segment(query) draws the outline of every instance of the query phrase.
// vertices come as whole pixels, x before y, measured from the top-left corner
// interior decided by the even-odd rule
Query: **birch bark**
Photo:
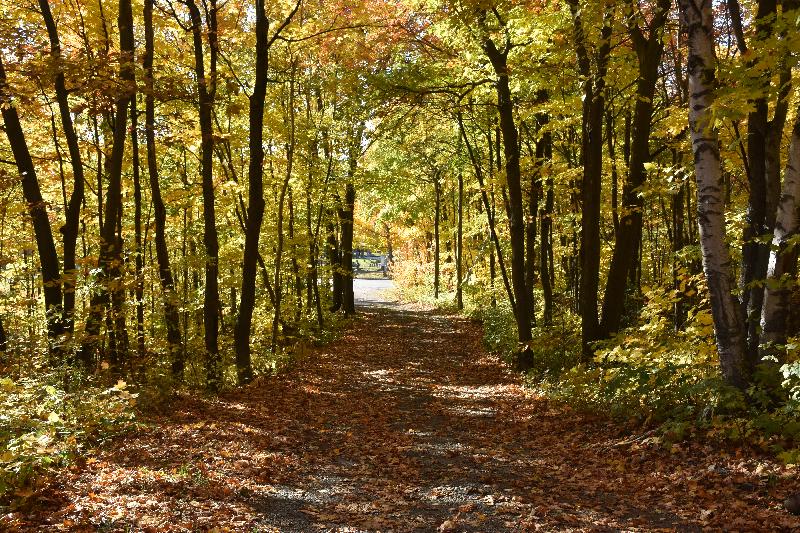
[[[769,261],[761,322],[762,331],[761,340],[762,353],[772,345],[786,343],[786,330],[791,294],[791,286],[782,278],[791,273],[793,260],[796,260],[796,253],[788,249],[791,238],[797,235],[800,225],[800,117],[793,126],[789,155],[777,216]]]
[[[724,194],[718,136],[711,107],[714,99],[716,84],[715,70],[717,61],[713,33],[713,0],[679,0],[679,5],[688,35],[689,53],[687,62],[689,78],[689,122],[697,186],[697,213],[701,245],[703,267],[709,289],[716,340],[722,374],[727,383],[739,388],[745,388],[748,382],[745,369],[745,331],[737,300],[732,293],[735,283],[732,277],[730,253],[724,237],[726,232]]]

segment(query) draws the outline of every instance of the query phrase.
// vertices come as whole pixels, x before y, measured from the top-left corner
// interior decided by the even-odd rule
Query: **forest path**
[[[29,515],[20,519],[30,531],[206,531],[216,526],[217,531],[523,531],[535,530],[650,531],[662,528],[694,531],[705,527],[747,530],[797,528],[800,522],[778,507],[791,483],[773,463],[740,457],[710,445],[686,444],[670,448],[631,439],[614,423],[590,419],[530,395],[520,386],[520,378],[482,349],[480,326],[462,318],[406,309],[366,307],[344,337],[305,356],[284,373],[213,399],[182,397],[141,432],[118,439],[55,480]]]
[[[370,279],[354,278],[354,294],[355,302],[358,307],[394,307],[400,304],[394,294],[395,284],[391,279]]]

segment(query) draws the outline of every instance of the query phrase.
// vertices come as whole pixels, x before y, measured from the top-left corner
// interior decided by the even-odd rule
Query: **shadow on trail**
[[[482,348],[479,326],[464,319],[376,304],[361,307],[360,317],[343,338],[309,355],[287,372],[214,399],[182,398],[167,415],[154,420],[151,429],[119,440],[95,461],[64,478],[52,495],[54,511],[30,528],[35,530],[62,520],[84,527],[103,527],[107,530],[182,531],[222,526],[237,531],[524,531],[536,529],[649,530],[661,527],[692,531],[705,525],[692,495],[669,483],[678,459],[660,449],[632,452],[614,446],[614,426],[556,408],[526,394],[518,378]]]

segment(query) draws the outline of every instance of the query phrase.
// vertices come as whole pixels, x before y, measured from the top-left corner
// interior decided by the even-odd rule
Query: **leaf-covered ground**
[[[520,379],[482,349],[480,326],[463,319],[421,311],[367,307],[345,338],[307,355],[285,373],[214,399],[180,398],[166,414],[150,420],[150,429],[119,439],[61,475],[36,496],[31,508],[2,517],[0,529],[31,531],[201,531],[217,528],[222,531],[434,531],[625,530],[629,531],[726,529],[743,531],[800,529],[800,520],[781,509],[784,496],[800,488],[795,472],[748,451],[701,443],[674,445],[670,449],[626,433],[612,422],[588,418],[529,395],[520,385]]]

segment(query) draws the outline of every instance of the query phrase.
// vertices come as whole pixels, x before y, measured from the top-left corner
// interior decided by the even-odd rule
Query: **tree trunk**
[[[56,363],[62,363],[56,359],[60,354],[60,337],[64,331],[62,316],[62,291],[58,257],[47,213],[47,205],[42,196],[37,176],[16,108],[13,103],[7,82],[3,59],[0,53],[0,108],[4,122],[5,130],[15,161],[19,173],[24,196],[32,222],[40,263],[47,321],[47,330],[50,353]]]
[[[295,214],[293,196],[293,190],[291,185],[288,190],[288,208],[289,212],[288,229],[288,235],[291,247],[290,251],[291,255],[291,268],[294,279],[293,285],[296,305],[295,310],[295,322],[301,321],[303,303],[302,298],[303,284],[297,257],[297,246],[295,240],[295,233],[294,229],[295,221]]]
[[[781,142],[788,112],[788,105],[791,89],[791,68],[784,65],[780,73],[779,92],[772,119],[767,122],[764,138],[764,209],[765,213],[764,228],[768,231],[775,231],[779,206],[781,200],[780,187]],[[761,318],[764,314],[765,286],[756,283],[750,290],[747,310],[748,326],[748,364],[752,372],[761,361],[760,349],[762,329]],[[769,276],[772,248],[760,240],[757,244],[758,252],[754,274],[759,280]],[[775,340],[766,340],[767,344],[775,344]],[[784,3],[783,10],[788,10],[788,4]]]
[[[341,255],[334,222],[334,215],[332,211],[328,211],[328,220],[326,226],[327,235],[326,244],[326,249],[331,270],[332,282],[332,304],[329,310],[332,312],[338,311],[342,305],[342,284],[343,286],[342,276]]]
[[[355,313],[355,306],[353,282],[353,266],[354,214],[356,194],[354,183],[365,125],[363,121],[355,127],[348,148],[348,169],[344,203],[339,212],[340,218],[341,236],[342,306],[345,315],[351,315]]]
[[[254,88],[249,103],[249,133],[248,204],[243,257],[239,312],[234,329],[234,344],[236,355],[237,378],[240,385],[252,381],[252,371],[250,341],[252,325],[252,317],[255,304],[255,285],[257,270],[258,246],[265,207],[263,192],[263,163],[264,159],[263,138],[263,119],[267,84],[269,52],[268,39],[269,22],[266,16],[263,0],[256,0],[255,12],[256,22],[255,30],[256,38],[256,67]]]
[[[277,208],[277,239],[276,254],[274,266],[274,315],[272,329],[272,351],[275,352],[277,348],[278,326],[283,323],[281,314],[282,306],[282,286],[281,269],[284,244],[283,226],[286,197],[293,170],[295,147],[296,140],[295,131],[295,78],[297,66],[293,61],[291,68],[289,83],[289,92],[287,106],[290,124],[289,141],[286,147],[286,158],[287,162],[286,171],[283,183],[280,189]]]
[[[219,310],[218,263],[219,245],[216,225],[215,198],[213,178],[213,150],[214,146],[212,117],[216,76],[216,31],[208,31],[210,54],[210,77],[206,78],[202,36],[204,32],[201,14],[194,0],[187,0],[186,3],[191,15],[196,80],[199,100],[199,122],[201,133],[201,164],[204,232],[203,239],[205,250],[205,280],[203,310],[206,379],[209,390],[218,390],[221,383],[218,340],[219,330]],[[207,13],[209,30],[216,28],[216,7],[212,1],[212,7]]]
[[[457,116],[460,130],[478,182],[481,194],[481,198],[486,212],[489,229],[490,238],[494,245],[497,263],[500,269],[502,278],[508,299],[513,312],[516,316],[516,302],[510,284],[503,256],[499,238],[496,232],[496,226],[493,206],[494,204],[494,194],[490,199],[486,189],[481,166],[476,157],[464,127],[462,114],[459,112]],[[492,285],[492,306],[496,305],[496,300],[494,294],[494,280],[496,276],[495,269],[495,256],[490,250],[490,278]]]
[[[456,248],[456,305],[458,310],[462,310],[464,306],[463,301],[463,244],[463,215],[464,187],[463,176],[459,171],[458,178],[458,218]],[[387,240],[389,243],[389,253],[391,256],[391,243]]]
[[[554,197],[552,173],[551,167],[552,161],[552,133],[546,129],[537,143],[537,152],[544,159],[540,165],[541,170],[539,174],[539,188],[544,191],[544,205],[537,216],[540,220],[540,271],[543,293],[543,322],[545,326],[552,326],[553,302],[553,273],[551,257],[552,253],[552,220],[554,204]],[[539,129],[545,128],[550,120],[547,114],[540,114],[537,118]],[[540,98],[546,101],[550,96],[545,93]]]
[[[605,78],[610,47],[611,29],[609,15],[605,15],[600,37],[601,41],[596,56],[596,72],[592,75],[591,60],[586,47],[583,21],[577,0],[569,0],[574,24],[574,36],[580,74],[584,79],[582,141],[583,177],[581,185],[581,237],[580,256],[581,260],[579,302],[581,318],[583,361],[590,361],[593,356],[593,343],[601,337],[598,315],[598,296],[601,241],[600,243],[602,166],[603,158],[603,122],[605,106]]]
[[[787,328],[792,287],[791,278],[797,259],[797,252],[790,247],[790,240],[800,232],[800,118],[797,117],[792,134],[780,203],[778,209],[770,256],[761,322],[761,355],[776,354],[780,352],[774,347],[786,344]]]
[[[182,293],[182,303],[183,311],[182,315],[184,346],[184,350],[182,355],[185,361],[187,345],[190,338],[189,321],[190,312],[189,309],[189,294],[190,283],[189,264],[187,260],[189,256],[189,236],[188,234],[192,219],[190,215],[192,211],[189,207],[185,206],[183,208],[182,226],[181,243],[181,260],[182,268],[181,273],[182,281],[181,285]]]
[[[102,231],[103,223],[103,184],[104,154],[100,144],[100,134],[97,114],[92,114],[93,132],[93,138],[96,155],[96,163],[97,167],[96,178],[96,191],[98,223],[98,233]]]
[[[516,319],[520,349],[516,356],[515,365],[521,371],[528,371],[533,366],[533,355],[529,345],[531,338],[531,326],[530,307],[525,278],[525,226],[521,185],[520,153],[517,128],[514,122],[512,101],[507,63],[508,50],[500,51],[491,39],[486,39],[483,44],[484,50],[491,62],[495,73],[498,78],[496,82],[500,128],[502,132],[509,200],[509,219],[512,256],[511,278],[516,304]]]
[[[284,244],[285,239],[283,233],[284,209],[287,189],[288,189],[292,168],[291,162],[293,157],[289,155],[286,175],[280,191],[277,209],[277,237],[276,254],[273,273],[274,277],[273,285],[275,293],[274,308],[274,314],[272,328],[272,350],[275,354],[277,347],[279,325],[283,324],[282,317],[282,291],[283,285],[281,275],[281,269]]]
[[[759,320],[762,310],[764,290],[763,285],[755,282],[765,279],[769,257],[769,245],[759,242],[758,238],[771,233],[775,215],[770,213],[770,203],[773,213],[778,199],[768,200],[767,167],[767,139],[769,128],[769,104],[765,93],[771,84],[771,69],[758,70],[757,89],[762,93],[750,101],[753,108],[748,117],[746,166],[749,189],[746,223],[743,238],[741,280],[741,310],[747,328],[748,364],[751,370],[758,356],[759,334]],[[758,0],[755,18],[756,42],[762,41],[771,35],[777,8],[776,0]],[[743,54],[747,48],[741,28],[741,15],[738,8],[738,2],[729,2],[729,8],[736,33],[737,44]],[[749,66],[755,66],[754,60]],[[772,186],[776,191],[779,186]]]
[[[537,146],[535,153],[531,154],[535,158],[534,171],[531,173],[529,197],[529,211],[526,223],[525,264],[525,280],[529,305],[529,314],[532,326],[536,327],[536,310],[534,290],[536,279],[536,269],[537,265],[536,256],[537,227],[538,223],[539,200],[541,195],[541,169],[542,157],[539,152],[539,146]]]
[[[106,322],[109,334],[109,344],[106,353],[110,364],[119,366],[127,350],[125,318],[122,306],[124,299],[124,289],[121,281],[122,241],[118,231],[122,213],[122,170],[127,132],[127,119],[132,99],[135,95],[134,40],[132,8],[130,0],[120,0],[118,19],[120,39],[120,78],[123,83],[120,94],[117,99],[114,122],[112,151],[107,166],[108,184],[106,188],[105,208],[101,226],[99,263],[101,271],[99,292],[92,297],[85,328],[85,337],[79,351],[79,359],[89,366],[97,348],[104,309],[110,307]]]
[[[341,216],[342,236],[342,252],[341,256],[342,266],[342,302],[344,313],[350,315],[355,313],[355,307],[353,281],[353,266],[352,266],[354,230],[354,206],[356,194],[355,188],[351,180],[346,184],[345,201],[345,208],[340,212]],[[351,164],[350,179],[352,180],[355,170],[356,160],[351,157]]]
[[[4,322],[1,316],[0,319],[0,356],[2,361],[4,362],[4,356],[8,349],[8,341],[6,332],[4,326]]]
[[[309,253],[307,279],[307,305],[309,309],[314,306],[316,313],[317,323],[320,330],[324,329],[324,318],[322,310],[318,280],[319,275],[318,266],[318,231],[314,231],[312,227],[312,199],[311,176],[309,176],[309,185],[307,191],[306,201],[307,219],[307,231],[309,242]]]
[[[438,300],[440,287],[440,229],[441,207],[441,187],[438,174],[434,178],[435,203],[434,208],[434,294],[434,298]]]
[[[648,39],[644,35],[638,26],[633,22],[629,30],[638,58],[638,78],[633,120],[629,171],[623,187],[622,206],[623,213],[616,232],[614,250],[610,265],[603,301],[601,332],[604,337],[610,336],[619,330],[624,312],[628,280],[636,259],[636,252],[642,237],[643,203],[639,188],[644,184],[646,177],[645,165],[650,159],[649,145],[655,89],[659,74],[658,70],[663,52],[662,32],[671,6],[670,0],[659,0],[656,11],[648,28]]]
[[[606,131],[608,150],[608,154],[611,165],[611,206],[614,235],[616,236],[619,231],[619,198],[618,183],[619,179],[616,158],[616,149],[615,127],[614,114],[610,108],[606,112]]]
[[[142,244],[142,197],[140,177],[139,145],[138,140],[138,114],[135,96],[131,101],[131,139],[133,158],[134,204],[135,211],[134,216],[135,248],[134,255],[135,267],[134,294],[136,302],[136,336],[137,354],[141,362],[145,355],[144,316],[144,280],[143,276],[144,258],[144,250]]]
[[[56,63],[56,73],[54,81],[57,102],[61,121],[68,148],[73,176],[73,189],[66,207],[64,226],[60,230],[63,237],[63,262],[64,266],[63,281],[63,305],[64,329],[71,336],[74,330],[75,289],[77,276],[76,261],[76,249],[80,218],[81,205],[84,199],[85,179],[80,149],[70,110],[64,74],[61,65],[61,49],[58,33],[48,0],[38,0],[49,38],[52,58]]]
[[[154,216],[156,253],[159,275],[163,293],[164,314],[169,354],[173,378],[182,380],[185,364],[182,343],[178,305],[178,297],[170,264],[168,248],[166,242],[166,211],[160,188],[154,130],[155,112],[153,89],[153,63],[154,39],[152,15],[153,15],[154,0],[145,0],[144,8],[145,55],[143,60],[145,73],[145,131],[148,172]]]
[[[683,198],[686,186],[682,184],[672,198],[673,239],[672,243],[673,259],[673,287],[677,293],[676,301],[674,305],[674,325],[676,331],[682,331],[684,323],[686,319],[685,297],[681,290],[681,275],[679,272],[678,253],[684,248],[684,235],[685,231],[684,227]]]
[[[688,66],[690,99],[689,104],[689,125],[694,156],[698,195],[697,208],[704,271],[709,291],[717,345],[723,377],[728,384],[743,389],[748,383],[745,356],[746,341],[742,315],[732,291],[735,287],[730,268],[730,256],[725,237],[725,208],[718,135],[711,109],[717,82],[715,77],[716,61],[712,0],[701,0],[699,5],[693,0],[680,0],[679,5],[688,34],[689,49]]]

